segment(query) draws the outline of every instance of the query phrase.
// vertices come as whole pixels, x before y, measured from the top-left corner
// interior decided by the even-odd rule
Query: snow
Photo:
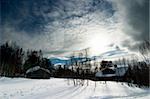
[[[40,66],[36,66],[32,68],[31,68],[26,71],[26,75],[27,74],[31,72],[37,71],[37,70],[41,69],[49,73],[50,73],[48,69],[41,68]]]
[[[128,69],[128,67],[120,67],[122,66],[115,68],[108,68],[114,70],[115,70],[115,74],[103,74],[102,71],[98,71],[95,75],[97,77],[107,77],[120,76],[124,76]]]
[[[89,85],[87,87],[87,80],[84,81],[84,85],[83,86],[79,85],[75,86],[73,84],[73,80],[61,79],[55,78],[47,79],[41,80],[43,79],[36,79],[16,78],[11,78],[1,77],[0,80],[0,99],[111,99],[109,98],[118,99],[135,99],[133,98],[140,99],[149,99],[150,97],[149,92],[150,94],[150,89],[148,88],[139,88],[134,86],[130,87],[125,83],[121,83],[113,82],[110,81],[105,84],[101,81],[96,82],[96,83],[93,81],[89,81]]]
[[[39,70],[40,68],[40,66],[36,66],[34,67],[29,69],[25,72],[27,73]]]

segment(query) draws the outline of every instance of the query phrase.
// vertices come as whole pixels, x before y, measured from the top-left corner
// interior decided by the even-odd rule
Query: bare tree
[[[150,62],[150,41],[144,41],[139,47],[139,51],[145,61],[148,62],[146,61]]]

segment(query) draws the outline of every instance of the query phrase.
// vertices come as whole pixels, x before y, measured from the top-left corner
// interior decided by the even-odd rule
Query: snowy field
[[[0,80],[0,99],[136,99],[150,99],[150,89],[133,87],[129,87],[128,85],[124,83],[124,84],[113,82],[107,82],[105,85],[104,82],[97,82],[89,81],[89,85],[88,87],[85,80],[84,84],[85,83],[82,87],[81,85],[75,86],[73,84],[73,80],[61,79],[52,78],[47,80],[26,79],[24,78],[9,78],[1,77]]]

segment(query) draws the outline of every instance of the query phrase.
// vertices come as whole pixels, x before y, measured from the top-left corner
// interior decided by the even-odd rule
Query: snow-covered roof
[[[47,69],[43,68],[40,67],[40,66],[36,66],[32,68],[31,68],[26,71],[26,74],[32,72],[36,71],[40,69],[45,71],[49,73],[51,72]]]
[[[108,74],[110,73],[106,74],[102,74],[104,73],[101,71],[98,72],[94,75],[97,77],[107,77],[120,76],[124,76],[128,69],[128,67],[117,67],[116,69],[112,69],[116,72],[113,74]]]
[[[120,64],[122,65],[117,65],[118,68],[122,67],[126,67],[124,68],[129,67],[128,64]]]
[[[63,65],[65,65],[65,63],[58,63],[54,64],[54,66]]]

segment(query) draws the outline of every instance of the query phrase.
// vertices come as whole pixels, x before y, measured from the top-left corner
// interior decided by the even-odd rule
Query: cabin
[[[49,70],[41,67],[40,66],[36,66],[34,67],[33,67],[27,70],[26,73],[26,78],[39,79],[49,79],[51,75]]]
[[[110,67],[104,68],[97,72],[95,75],[96,78],[106,78],[104,77],[108,78],[106,77],[110,78],[117,77],[121,77],[125,76],[126,72],[127,72],[128,68],[127,66],[122,66],[120,65],[116,67],[114,66],[115,67]]]

